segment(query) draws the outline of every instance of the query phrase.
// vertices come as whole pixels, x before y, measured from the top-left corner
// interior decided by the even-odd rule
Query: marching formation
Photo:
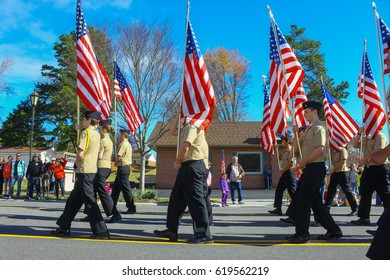
[[[282,216],[281,203],[283,192],[287,189],[292,200],[286,213],[288,217],[280,220],[295,225],[295,234],[286,238],[293,243],[307,243],[310,239],[309,231],[311,210],[313,211],[315,221],[326,229],[326,233],[317,238],[321,240],[329,240],[343,238],[343,232],[330,215],[330,208],[338,186],[342,189],[351,208],[350,216],[358,215],[358,219],[350,222],[355,225],[370,225],[370,214],[372,195],[375,190],[383,203],[385,210],[378,222],[378,232],[370,231],[375,237],[367,255],[370,259],[390,259],[390,230],[389,213],[390,205],[389,198],[390,190],[389,169],[384,163],[389,155],[386,136],[381,132],[386,122],[389,130],[387,112],[388,106],[383,106],[379,91],[375,82],[365,46],[363,55],[361,71],[359,78],[358,96],[363,99],[363,125],[361,129],[330,93],[321,80],[323,104],[313,101],[302,100],[304,71],[294,53],[278,27],[269,8],[271,24],[270,57],[271,61],[270,76],[270,88],[269,93],[264,76],[264,108],[261,146],[281,160],[282,164],[279,168],[281,176],[275,194],[274,210],[269,211],[270,214]],[[349,169],[346,164],[348,157],[347,145],[352,142],[353,148],[360,149],[359,165],[364,168],[360,180],[360,205],[356,202],[349,177]],[[383,20],[379,16],[374,5],[377,28],[380,32],[378,37],[382,39],[378,44],[382,45],[381,64],[383,87],[385,92],[383,75],[390,72],[390,32]],[[322,196],[327,169],[326,161],[329,165],[330,180],[325,201]],[[292,132],[293,136],[291,148],[289,141],[287,120],[291,115],[293,120]],[[281,152],[276,144],[276,134],[281,135]],[[323,106],[324,107],[325,123],[318,120]],[[300,179],[295,184],[295,176],[299,169]],[[302,122],[303,118],[309,125]],[[293,102],[295,97],[298,102]]]

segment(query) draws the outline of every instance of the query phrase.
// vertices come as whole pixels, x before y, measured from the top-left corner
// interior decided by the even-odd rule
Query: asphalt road
[[[341,227],[345,237],[333,242],[317,241],[315,237],[326,232],[322,227],[310,227],[311,243],[296,246],[285,241],[285,237],[294,233],[294,228],[279,221],[280,216],[271,216],[267,211],[272,209],[274,191],[260,191],[246,192],[247,198],[244,205],[234,205],[225,208],[213,207],[215,223],[211,230],[215,240],[215,244],[201,245],[187,245],[186,240],[192,237],[192,225],[190,216],[186,215],[179,230],[179,242],[172,243],[153,235],[153,229],[165,229],[167,204],[137,204],[138,213],[133,215],[122,215],[123,221],[108,225],[112,238],[108,240],[92,240],[88,238],[91,233],[88,223],[78,221],[85,215],[80,211],[73,223],[71,238],[61,238],[50,236],[49,231],[56,228],[55,222],[62,212],[65,205],[65,201],[46,201],[0,200],[0,249],[0,260],[7,260],[163,260],[290,260],[364,260],[367,249],[372,239],[365,231],[369,229],[375,229],[375,223],[383,211],[382,207],[372,207],[371,214],[372,226],[354,226],[349,222],[356,217],[346,216],[350,211],[350,207],[334,207],[330,210],[335,220]],[[119,210],[126,210],[124,204],[119,204]],[[287,204],[282,209],[285,211]]]

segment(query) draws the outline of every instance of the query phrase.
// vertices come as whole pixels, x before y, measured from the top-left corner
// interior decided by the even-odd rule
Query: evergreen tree
[[[304,37],[305,28],[300,28],[296,25],[291,25],[290,34],[286,38],[291,47],[295,52],[297,57],[305,71],[305,77],[303,81],[304,87],[309,100],[315,100],[322,103],[322,94],[320,84],[321,86],[320,78],[323,77],[324,83],[330,92],[340,103],[344,103],[349,94],[347,90],[349,86],[348,82],[344,81],[337,85],[335,85],[335,80],[328,75],[325,65],[325,55],[320,52],[321,42]]]

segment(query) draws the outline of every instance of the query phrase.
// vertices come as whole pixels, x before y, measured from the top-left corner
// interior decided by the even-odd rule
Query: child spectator
[[[10,185],[12,178],[12,174],[13,158],[12,156],[8,156],[8,161],[6,164],[5,162],[3,168],[4,186],[4,198],[9,198],[8,188]]]
[[[207,181],[208,193],[209,197],[211,194],[212,188],[211,190],[212,182],[212,177],[211,168],[212,164],[210,161],[208,164],[208,174]]]
[[[227,181],[227,175],[226,173],[222,173],[221,177],[219,181],[220,182],[220,186],[222,194],[222,207],[226,207],[230,205],[227,205],[227,200],[229,191],[229,187]]]

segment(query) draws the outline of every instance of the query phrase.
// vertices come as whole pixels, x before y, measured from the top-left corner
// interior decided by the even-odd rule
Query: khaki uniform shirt
[[[131,145],[127,139],[120,143],[119,142],[117,156],[121,157],[122,159],[117,162],[117,166],[129,166],[131,165],[132,157],[132,149]]]
[[[325,148],[326,142],[326,133],[325,129],[320,120],[317,120],[308,127],[305,131],[301,139],[300,138],[301,144],[302,154],[303,158],[307,158],[313,151],[317,146],[324,146]],[[318,158],[310,163],[322,162],[326,162],[326,158],[325,149],[323,155]]]
[[[284,171],[287,167],[292,161],[293,156],[292,155],[292,148],[293,147],[289,146],[286,148],[281,150],[280,154],[281,166]]]
[[[107,135],[102,137],[100,143],[100,147],[99,154],[102,153],[103,153],[103,155],[102,159],[98,160],[98,168],[111,168],[111,159],[113,148],[113,144],[109,136]]]
[[[386,143],[387,141],[386,136],[382,133],[378,133],[374,139],[370,140],[369,140],[366,138],[364,138],[363,147],[364,155],[366,155],[372,153],[372,152],[380,149],[384,149],[386,147]],[[378,165],[369,161],[366,164],[366,166]]]
[[[194,126],[195,125],[188,125],[184,126],[181,135],[181,145],[187,142],[191,144],[185,156],[182,161],[183,162],[189,161],[192,160],[204,160],[205,158],[205,152],[207,148],[208,151],[208,146],[206,147],[207,143],[205,139],[204,132],[204,131]]]
[[[80,141],[78,145],[78,148],[84,151],[84,158],[77,163],[77,168],[76,173],[97,173],[97,166],[98,156],[100,145],[100,134],[96,130],[95,126],[89,126],[87,129],[83,130],[80,137]]]
[[[343,148],[338,152],[333,150],[332,149],[331,154],[333,165],[334,167],[338,162],[349,159],[348,158],[348,153],[346,149],[344,148]],[[343,166],[340,168],[335,169],[335,172],[348,171],[349,171],[349,167],[348,169],[346,161]]]

